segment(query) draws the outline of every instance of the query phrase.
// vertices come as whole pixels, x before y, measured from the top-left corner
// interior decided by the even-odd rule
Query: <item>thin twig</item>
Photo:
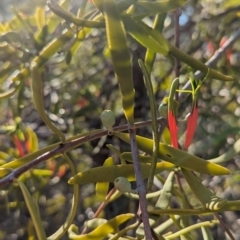
[[[176,48],[179,48],[180,46],[180,33],[179,18],[181,14],[181,9],[176,9],[174,13],[174,44]],[[175,76],[178,77],[179,77],[180,63],[180,61],[179,60],[175,58]]]
[[[220,224],[231,240],[237,240],[235,238],[226,225],[221,217],[218,213],[215,213],[214,216],[219,220]]]
[[[96,212],[95,213],[92,218],[93,218],[93,219],[98,217],[101,212],[106,206],[108,204],[111,197],[115,192],[116,190],[116,188],[112,188],[110,192],[107,195],[105,199],[98,208]],[[81,235],[85,234],[87,232],[88,228],[89,227],[85,226],[81,233]]]
[[[145,234],[147,240],[151,240],[152,238],[151,228],[149,222],[149,216],[147,208],[146,192],[146,188],[144,182],[141,171],[141,167],[139,159],[139,154],[137,145],[136,140],[136,128],[129,125],[129,129],[128,127],[130,138],[130,142],[134,166],[134,170],[136,177],[137,190],[139,195],[139,202],[141,210],[141,218],[143,223]]]
[[[64,145],[59,143],[59,146],[43,154],[42,154],[36,158],[22,166],[18,168],[13,170],[9,175],[0,179],[0,187],[2,187],[6,185],[7,184],[12,182],[14,178],[18,178],[20,175],[34,167],[39,164],[49,159],[68,151],[81,145],[86,142],[88,142],[102,137],[106,135],[108,135],[108,130],[102,130],[102,131],[95,133],[92,134],[87,136],[81,137],[78,139],[73,140],[64,144]],[[135,124],[135,128],[140,128],[146,126],[151,125],[151,120],[140,122],[139,122]],[[121,126],[115,127],[112,129],[115,131],[125,131],[128,129],[128,125],[126,124]],[[159,125],[163,121],[164,121],[163,117],[158,119]]]
[[[217,62],[223,55],[230,46],[234,44],[233,43],[237,41],[238,38],[240,38],[240,29],[238,29],[223,45],[223,46],[216,51],[215,52],[213,56],[204,64],[209,67],[213,67]],[[179,101],[180,103],[184,101],[188,95],[189,94],[185,94],[182,92],[183,93],[179,93]],[[201,71],[196,71],[195,74],[194,73],[196,79],[198,79],[202,78],[203,75]],[[185,85],[184,84],[183,90],[190,90],[191,88],[191,84],[189,80]]]
[[[179,22],[179,18],[181,14],[181,9],[176,9],[174,13],[174,24],[175,30],[174,28],[175,33],[174,40],[174,44],[176,48],[179,48],[180,44],[179,37],[180,39],[180,33]],[[178,58],[175,58],[174,61],[174,65],[175,77],[178,78],[180,74],[180,69],[181,67],[180,62]],[[176,101],[178,101],[178,94],[176,91],[175,96]]]

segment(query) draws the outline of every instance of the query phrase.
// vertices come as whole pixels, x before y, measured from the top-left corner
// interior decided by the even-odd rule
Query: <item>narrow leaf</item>
[[[89,169],[79,173],[73,177],[69,179],[68,183],[71,184],[84,184],[98,182],[114,182],[114,180],[118,177],[124,177],[128,179],[130,181],[135,181],[135,176],[133,164],[123,164],[125,165],[103,166],[90,169]],[[173,164],[165,162],[159,162],[161,163],[157,163],[156,170],[155,174],[159,173],[166,170],[172,171],[175,167]],[[151,164],[141,164],[141,167],[143,178],[145,178],[149,177],[151,166]]]
[[[106,31],[108,44],[109,49],[111,53],[114,69],[122,96],[122,104],[125,116],[130,125],[133,126],[134,124],[134,96],[135,96],[133,84],[132,73],[132,66],[130,54],[127,43],[125,30],[117,8],[114,0],[104,0],[104,15],[106,27]]]
[[[18,184],[21,190],[26,204],[28,209],[36,231],[37,237],[40,240],[46,240],[46,235],[43,227],[42,222],[40,217],[36,206],[28,190],[24,184],[20,181],[16,179],[15,180]]]
[[[53,124],[50,118],[45,111],[44,105],[43,86],[41,75],[38,65],[36,65],[35,62],[32,66],[32,78],[31,83],[32,97],[34,105],[39,115],[47,126],[56,134],[58,135],[62,142],[63,143],[65,143],[66,139],[64,134]]]
[[[38,139],[36,134],[30,127],[26,127],[25,132],[26,130],[27,140],[27,146],[29,153],[32,153],[37,151],[38,149]]]
[[[147,49],[145,56],[145,61],[146,67],[149,73],[153,72],[152,71],[152,69],[155,59],[156,55],[157,54],[149,49]],[[153,29],[158,30],[156,31],[162,32],[162,31],[167,14],[158,14],[155,18],[153,25]],[[147,2],[150,3],[152,2]]]
[[[153,157],[151,170],[148,182],[148,189],[151,189],[153,182],[155,172],[157,161],[159,149],[159,138],[158,129],[157,114],[155,98],[153,90],[152,82],[151,81],[150,76],[146,67],[142,60],[139,60],[139,64],[144,76],[144,83],[148,93],[150,105],[151,114],[152,124],[153,147]]]
[[[42,29],[44,27],[45,23],[45,12],[44,8],[42,8],[38,7],[36,10],[35,17],[36,15],[36,20],[38,29]]]
[[[152,161],[152,156],[139,155],[139,159],[141,163],[151,163]],[[129,162],[133,162],[132,152],[131,154],[131,152],[125,152],[121,154],[121,157],[125,159],[125,160]]]
[[[218,210],[224,206],[227,202],[227,199],[222,199],[218,197],[200,182],[200,181],[194,174],[187,170],[183,169],[182,168],[182,172],[184,176],[184,177],[189,185],[194,194],[197,198],[203,205],[206,208],[212,210]]]
[[[176,9],[177,8],[181,7],[186,1],[187,0],[170,0],[166,1],[158,1],[154,2],[144,1],[139,1],[135,4],[138,6],[143,8],[147,11],[152,15],[154,15],[158,13],[167,13]]]
[[[97,182],[96,185],[95,189],[97,198],[100,200],[105,200],[106,197],[108,192],[109,187],[109,183],[107,182]],[[113,157],[110,157],[106,159],[103,165],[104,166],[113,166],[114,162],[114,161]]]
[[[145,47],[152,51],[156,53],[159,53],[165,56],[167,56],[169,51],[168,43],[167,42],[161,33],[160,33],[156,30],[149,27],[145,24],[142,22],[138,22],[132,18],[128,15],[124,15],[123,18],[124,25],[129,34]]]
[[[170,146],[160,143],[160,149],[158,157],[164,160],[172,163],[183,168],[201,173],[213,175],[225,175],[230,173],[231,172],[227,169],[219,165],[215,164],[193,155],[179,149],[174,148]],[[144,152],[149,153],[147,154],[152,154],[153,142],[151,139],[145,138],[140,136],[136,136],[136,140],[138,145],[138,148]],[[128,143],[130,142],[129,134],[125,133],[113,132],[113,136],[114,135],[118,137],[124,141]]]
[[[68,230],[74,219],[77,213],[79,204],[79,187],[78,185],[74,185],[73,188],[73,194],[71,208],[67,216],[65,221],[62,226],[59,227],[57,231],[47,238],[47,240],[54,240],[61,239],[65,234]],[[64,153],[63,155],[62,155],[68,164],[71,171],[72,175],[75,175],[76,173],[76,168],[74,164],[70,158]]]
[[[104,223],[91,232],[87,234],[81,235],[77,235],[75,232],[71,231],[67,232],[69,233],[69,238],[72,239],[81,240],[96,239],[103,239],[110,233],[114,232],[118,230],[118,226],[132,218],[135,217],[135,214],[131,214],[129,213],[127,214],[123,214],[113,218]]]
[[[166,209],[168,206],[170,202],[172,194],[172,188],[173,188],[175,172],[173,171],[171,172],[170,172],[167,178],[163,187],[162,192],[155,206],[155,208]]]
[[[60,142],[53,144],[39,150],[33,153],[27,155],[23,157],[18,159],[14,159],[14,160],[5,164],[0,167],[4,168],[15,169],[26,164],[26,163],[30,162],[36,158],[55,148],[59,146]],[[91,135],[94,133],[100,132],[101,130],[96,129],[96,130],[79,134],[70,138],[66,140],[66,142],[70,142],[73,140],[74,140],[78,139],[82,137]],[[0,178],[5,176],[6,175],[5,172],[0,169]],[[79,146],[84,143],[78,143],[80,144],[76,146]],[[53,155],[56,156],[60,154],[58,154]],[[75,145],[74,149],[76,147]]]
[[[208,73],[208,77],[223,81],[232,81],[234,80],[233,77],[229,76],[227,76],[213,69],[207,67],[206,65],[194,58],[182,51],[177,48],[171,44],[169,42],[169,51],[172,56],[187,64],[191,67],[196,70],[200,70],[203,73],[207,75]]]
[[[52,4],[49,2],[48,1],[48,6],[51,10],[52,11],[57,15],[68,22],[73,23],[78,26],[82,26],[90,28],[97,28],[104,27],[104,22],[102,21],[95,21],[78,18],[74,16],[74,15],[57,4]]]
[[[202,234],[203,240],[214,240],[214,239],[209,228],[210,227],[201,227]]]

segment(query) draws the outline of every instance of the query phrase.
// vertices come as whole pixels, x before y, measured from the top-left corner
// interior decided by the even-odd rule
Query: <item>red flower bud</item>
[[[178,148],[178,129],[175,116],[174,115],[172,111],[168,111],[168,122],[169,128],[172,144],[173,147]]]
[[[190,115],[188,118],[187,123],[186,135],[185,137],[184,148],[187,149],[190,145],[192,142],[196,129],[197,126],[198,112],[197,104],[194,104],[194,106]]]

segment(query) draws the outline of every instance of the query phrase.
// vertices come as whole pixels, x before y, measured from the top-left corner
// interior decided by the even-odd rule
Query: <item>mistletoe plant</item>
[[[29,126],[25,127],[18,118],[13,128],[4,128],[12,136],[16,151],[14,156],[2,152],[3,159],[0,169],[0,186],[4,189],[9,184],[20,187],[36,233],[29,231],[29,238],[34,235],[38,240],[53,239],[61,239],[67,232],[69,239],[175,239],[195,239],[196,231],[206,239],[213,239],[211,229],[214,225],[221,225],[230,237],[235,239],[218,214],[219,212],[240,210],[240,200],[232,201],[219,197],[202,183],[202,177],[206,175],[215,176],[229,175],[230,171],[220,164],[232,158],[233,154],[230,150],[224,155],[212,160],[206,160],[187,152],[191,144],[198,125],[198,98],[201,87],[207,80],[229,82],[235,80],[230,76],[226,76],[182,51],[168,41],[161,32],[166,15],[185,5],[185,0],[150,1],[125,0],[116,2],[112,0],[83,0],[77,16],[67,10],[68,0],[58,4],[48,1],[47,5],[51,13],[45,16],[45,9],[39,7],[34,17],[28,18],[18,12],[14,21],[1,25],[1,52],[15,53],[18,61],[5,61],[1,69],[1,77],[4,78],[14,72],[9,78],[11,88],[0,95],[1,100],[8,99],[15,94],[21,95],[24,89],[30,86],[32,102],[40,118],[60,141],[39,149],[37,135]],[[127,124],[114,127],[115,121],[114,112],[105,109],[99,118],[107,129],[97,129],[75,135],[70,137],[55,124],[45,106],[44,87],[44,74],[47,70],[48,62],[54,59],[56,53],[63,48],[67,49],[64,59],[67,65],[71,66],[71,61],[81,46],[96,29],[106,35],[106,43],[111,57],[111,61],[118,84],[121,97],[121,104]],[[37,205],[26,186],[26,179],[37,177],[48,177],[52,174],[51,169],[36,169],[37,165],[62,155],[73,175],[68,181],[69,186],[73,186],[72,206],[64,223],[55,233],[47,237]],[[79,171],[70,155],[71,151],[89,142],[109,135],[130,144],[131,152],[122,152],[116,147],[110,144],[106,145],[121,161],[116,165],[112,156],[106,159],[102,166]],[[179,76],[174,80],[158,111],[151,75],[157,53],[172,62],[173,58],[193,69],[187,72],[191,88],[180,87]],[[133,63],[128,42],[129,35],[146,49],[145,59],[138,62],[142,72],[150,103],[151,120],[136,122],[134,116],[134,106],[135,92],[133,80]],[[91,183],[96,184],[96,194],[103,202],[84,227],[72,224],[79,208],[79,186]],[[107,220],[100,217],[105,207],[123,194],[130,198],[139,199],[139,210],[135,212],[126,212]],[[178,110],[182,102],[180,94],[192,95],[191,110],[186,118],[187,124],[184,144],[179,143],[178,118]],[[18,37],[16,32],[25,28],[37,52],[17,48],[15,42]],[[198,202],[197,205],[192,206],[180,180],[184,178]],[[136,135],[136,129],[151,126],[152,138]],[[61,24],[62,20],[66,27],[60,35],[52,38],[52,34]],[[154,22],[150,27],[144,19],[154,17]],[[162,182],[162,189],[155,190],[155,181]],[[198,73],[194,76],[193,70],[200,72],[207,77],[201,80]],[[170,203],[173,198],[177,201],[178,207],[173,208]],[[176,226],[172,232],[165,231],[171,226]],[[163,216],[167,216],[163,223],[159,224]],[[204,219],[203,215],[209,215],[208,220]],[[133,231],[133,236],[129,235],[129,229]],[[136,181],[136,188],[130,183]],[[150,207],[149,201],[156,203]],[[124,227],[118,227],[127,221]],[[196,216],[194,223],[191,216]],[[237,36],[230,40],[234,42]],[[110,183],[115,183],[112,189]],[[21,108],[17,113],[21,114]],[[65,175],[60,172],[59,176]]]

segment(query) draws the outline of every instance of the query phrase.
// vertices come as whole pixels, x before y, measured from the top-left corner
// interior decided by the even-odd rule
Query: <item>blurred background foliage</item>
[[[45,106],[50,115],[51,119],[60,129],[70,137],[82,132],[86,132],[93,129],[101,128],[100,115],[103,109],[112,109],[116,116],[116,125],[126,123],[123,115],[117,81],[114,74],[109,52],[106,46],[105,29],[94,29],[81,46],[72,59],[70,64],[66,64],[66,55],[74,40],[68,42],[44,65],[44,84]],[[0,6],[0,92],[4,93],[16,85],[10,80],[19,70],[29,65],[31,61],[47,43],[59,36],[68,25],[48,9],[45,0],[1,0]],[[231,147],[235,141],[239,139],[240,93],[239,87],[240,61],[240,41],[237,41],[217,63],[216,69],[227,75],[231,75],[236,81],[228,83],[209,79],[203,85],[199,99],[199,113],[198,128],[190,152],[207,159],[217,157]],[[221,45],[221,41],[227,39],[239,29],[240,19],[240,6],[238,0],[190,0],[182,8],[182,14],[180,18],[180,48],[184,51],[202,62],[206,62]],[[29,78],[25,78],[14,95],[0,101],[0,165],[33,151],[33,147],[41,148],[58,141],[40,119],[32,104]],[[38,166],[38,169],[49,170],[39,174],[33,171],[23,174],[21,178],[28,186],[33,196],[38,201],[42,219],[48,235],[52,234],[64,221],[69,210],[72,191],[67,182],[71,175],[62,158],[58,157]],[[13,240],[26,239],[33,229],[28,212],[19,189],[10,184],[7,188],[0,190],[0,239],[9,239]],[[129,148],[113,137],[108,136],[85,144],[81,147],[71,151],[71,158],[77,166],[78,171],[101,165],[112,153],[105,145],[110,143],[122,150]],[[136,90],[135,109],[135,121],[142,121],[150,118],[149,102],[143,82],[143,77],[137,62],[139,58],[144,59],[145,49],[128,35],[128,40],[133,60],[134,85]],[[218,194],[229,199],[240,199],[240,174],[239,169],[240,159],[238,155],[226,165],[233,173],[227,177],[206,177],[205,184],[209,186]],[[151,75],[157,103],[166,95],[174,77],[173,66],[167,58],[157,55]],[[74,223],[81,228],[85,220],[90,219],[93,215],[100,203],[95,194],[94,184],[81,186],[80,206]],[[108,205],[101,217],[108,219],[120,213],[136,210],[138,201],[123,197]],[[225,221],[235,234],[236,239],[240,239],[240,231],[239,212],[228,212],[223,215]],[[172,43],[174,39],[174,26],[173,13],[168,13],[164,23],[163,35]],[[63,7],[75,14],[81,6],[81,1],[68,0],[63,3]],[[181,119],[191,110],[191,102],[188,98],[180,107]],[[186,66],[182,64],[181,73],[181,87],[188,81]],[[52,21],[48,30],[48,34],[42,34],[40,40],[36,41],[42,28],[49,19]],[[151,128],[138,130],[139,135],[151,136]],[[216,238],[225,239],[219,226],[215,231]],[[94,8],[90,0],[86,8],[86,13]],[[144,21],[152,25],[153,19],[149,16]],[[29,138],[31,134],[32,144],[29,148]],[[181,124],[180,129],[185,130],[185,125]],[[120,160],[115,158],[116,163]]]

